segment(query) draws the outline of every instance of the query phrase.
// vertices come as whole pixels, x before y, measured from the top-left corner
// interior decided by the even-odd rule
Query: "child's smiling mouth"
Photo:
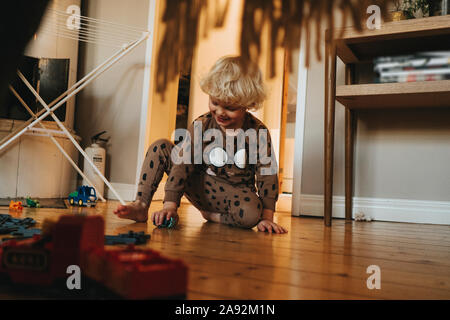
[[[228,121],[230,119],[223,117],[217,116],[216,118],[218,121],[219,122],[223,123]]]

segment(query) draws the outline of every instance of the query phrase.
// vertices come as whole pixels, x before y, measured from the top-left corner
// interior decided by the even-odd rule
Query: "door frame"
[[[300,47],[298,66],[297,100],[296,112],[295,133],[294,165],[293,180],[292,201],[291,214],[294,216],[300,216],[301,202],[302,172],[303,153],[304,145],[305,122],[307,94],[307,88],[308,70],[305,66],[305,46]]]

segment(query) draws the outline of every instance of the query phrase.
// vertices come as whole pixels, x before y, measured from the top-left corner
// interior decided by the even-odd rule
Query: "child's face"
[[[212,115],[220,126],[225,129],[238,129],[242,127],[245,114],[246,108],[239,106],[224,106],[219,103],[221,102],[216,101],[214,98],[210,97],[209,104],[209,108]]]

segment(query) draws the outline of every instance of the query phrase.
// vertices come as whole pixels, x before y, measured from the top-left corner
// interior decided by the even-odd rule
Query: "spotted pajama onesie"
[[[278,183],[277,166],[271,142],[270,135],[265,125],[250,113],[246,112],[244,123],[242,128],[244,132],[249,129],[254,129],[257,134],[263,129],[267,130],[265,135],[260,136],[255,140],[250,140],[249,136],[245,135],[245,148],[238,148],[244,146],[244,142],[236,137],[232,137],[225,141],[226,134],[217,123],[209,111],[196,119],[188,129],[189,135],[188,140],[184,134],[178,140],[177,145],[166,139],[160,139],[151,144],[146,155],[141,172],[141,179],[138,186],[137,199],[149,205],[156,190],[165,172],[169,176],[165,185],[165,193],[164,202],[169,201],[175,202],[179,206],[180,200],[183,195],[199,210],[220,213],[220,219],[222,223],[244,228],[252,228],[261,220],[262,210],[267,208],[275,211],[275,204],[278,199]],[[223,135],[223,148],[212,148],[215,136],[208,140],[204,134],[207,129],[218,129]],[[265,148],[266,161],[261,161],[260,152],[254,161],[249,161],[249,148],[256,141],[257,150]],[[173,149],[178,147],[176,154],[182,155],[187,151],[191,160],[186,162],[175,162],[171,154]],[[200,161],[196,160],[190,150],[200,151],[201,157]],[[203,138],[199,143],[195,144],[195,134]],[[231,153],[227,150],[229,143],[234,144]],[[201,125],[201,131],[193,126],[195,122]],[[212,153],[218,153],[219,157],[214,157]],[[206,155],[206,159],[210,162],[204,160],[203,151]],[[180,148],[185,145],[185,149]]]

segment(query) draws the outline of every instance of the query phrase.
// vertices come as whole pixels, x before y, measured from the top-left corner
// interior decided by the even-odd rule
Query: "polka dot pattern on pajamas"
[[[210,164],[205,163],[188,165],[184,164],[176,165],[172,162],[171,153],[175,145],[167,139],[159,139],[150,146],[146,155],[141,172],[141,180],[138,185],[137,198],[149,205],[165,173],[170,177],[166,180],[165,193],[165,201],[175,201],[179,206],[179,200],[183,194],[199,210],[220,213],[222,223],[245,228],[254,227],[261,219],[263,208],[269,208],[273,211],[278,195],[278,179],[276,174],[269,176],[263,176],[259,174],[262,165],[248,163],[248,153],[246,149],[239,149],[235,148],[236,152],[229,154],[222,148],[213,148],[213,155],[209,154]],[[204,124],[202,131],[211,128],[219,128],[213,117],[208,113],[196,118]],[[245,124],[246,128],[265,128],[261,122],[248,113]],[[192,144],[187,145],[183,152],[193,150],[201,151],[206,145],[193,143],[193,129],[191,125],[190,129]],[[258,141],[264,146],[269,147],[267,153],[270,157],[271,151],[270,136],[266,136],[270,139],[263,137]],[[189,141],[180,135],[177,143]],[[245,147],[248,148],[248,142],[246,141]],[[232,163],[227,163],[228,159]]]

